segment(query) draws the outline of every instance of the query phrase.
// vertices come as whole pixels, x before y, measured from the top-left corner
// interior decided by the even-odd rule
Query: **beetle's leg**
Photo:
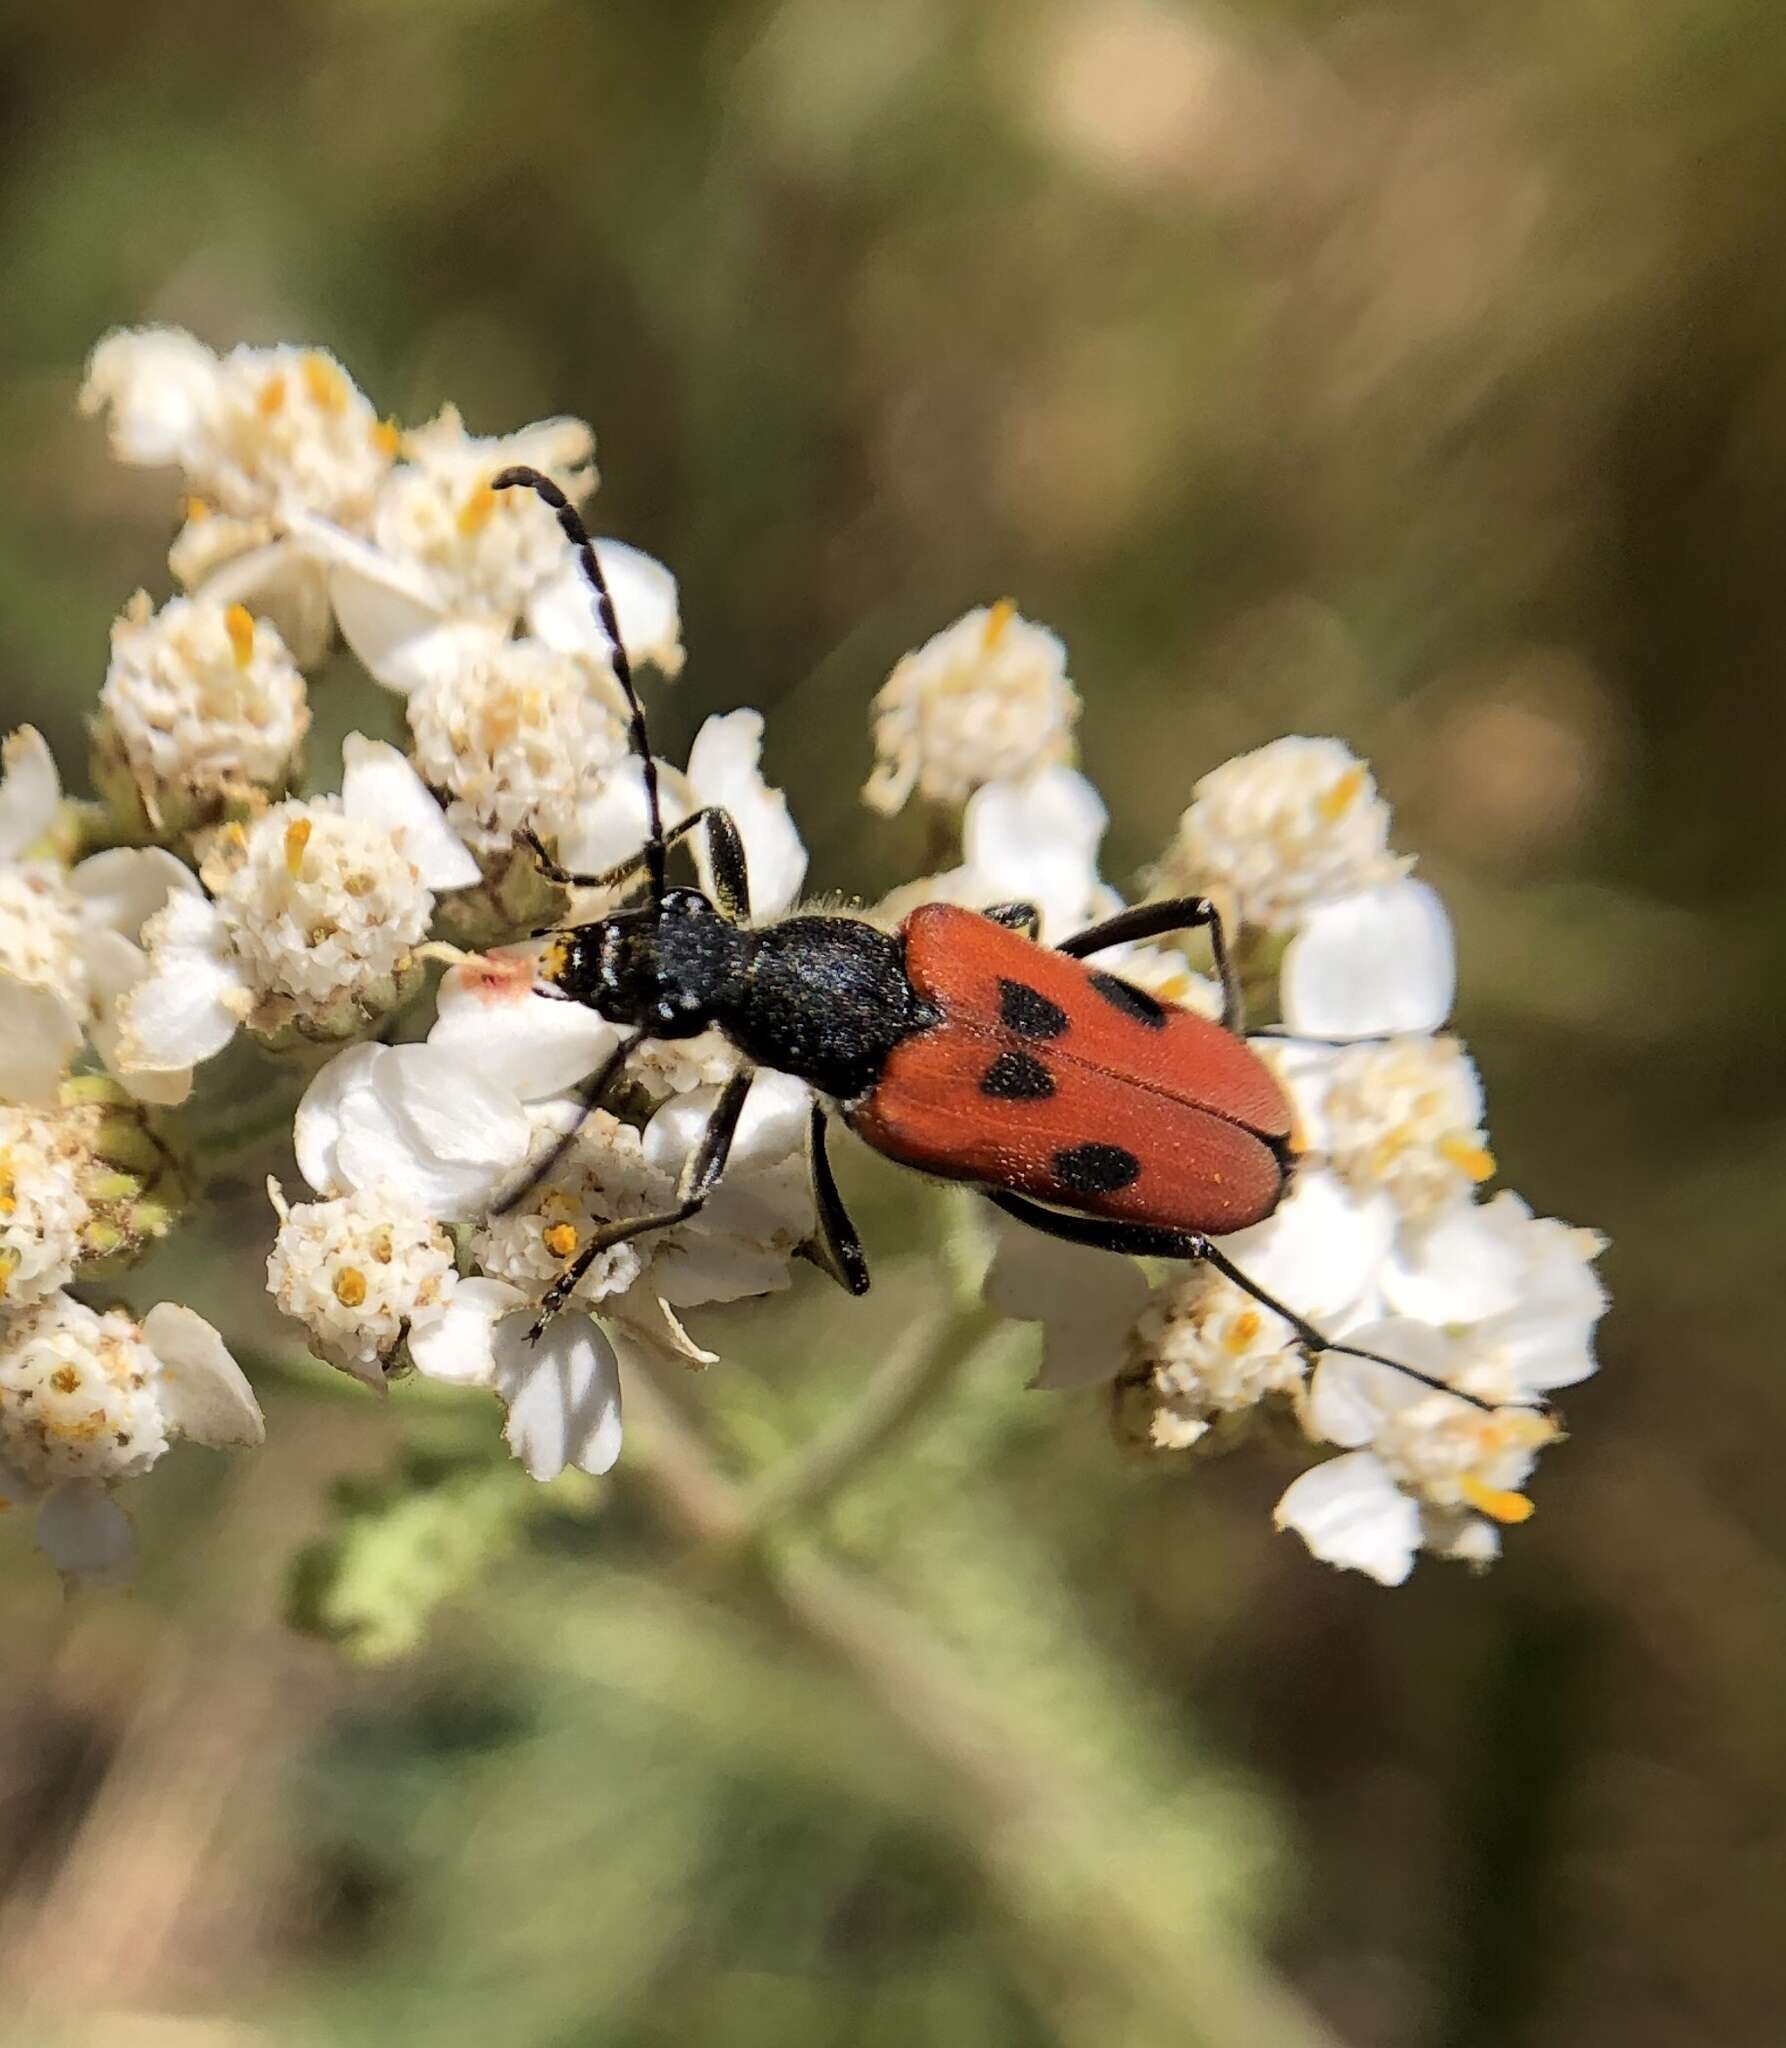
[[[1090,1218],[1056,1211],[1007,1192],[981,1189],[995,1205],[1018,1220],[1063,1241],[1135,1256],[1167,1258],[1206,1263],[1291,1327],[1305,1350],[1343,1353],[1389,1367],[1426,1386],[1493,1414],[1499,1406],[1542,1408],[1542,1403],[1494,1403],[1466,1392],[1407,1363],[1326,1337],[1318,1328],[1252,1280],[1203,1234],[1143,1224]]]
[[[742,1069],[727,1082],[697,1145],[684,1163],[677,1185],[677,1207],[663,1212],[599,1224],[541,1299],[539,1312],[528,1335],[535,1342],[553,1317],[561,1310],[592,1263],[603,1252],[631,1239],[687,1221],[702,1208],[724,1170],[753,1077],[749,1069]]]
[[[980,914],[1007,928],[1017,930],[1033,941],[1039,937],[1041,919],[1038,907],[1031,902],[1017,901],[985,908]]]
[[[1117,944],[1162,936],[1177,930],[1208,929],[1212,958],[1223,993],[1222,1026],[1237,1036],[1244,1029],[1244,1003],[1239,980],[1229,957],[1221,915],[1208,899],[1191,896],[1140,905],[1087,928],[1061,943],[1056,950],[1073,957],[1084,957]]]
[[[749,921],[749,881],[741,839],[728,811],[710,805],[694,812],[667,831],[663,841],[665,851],[705,827],[715,896],[720,908],[737,923]],[[591,873],[568,870],[555,860],[531,827],[521,827],[513,836],[531,852],[541,873],[552,882],[565,887],[613,889],[644,871],[650,855],[645,847],[607,870]]]
[[[817,1229],[802,1249],[851,1295],[860,1296],[869,1291],[870,1275],[860,1238],[845,1208],[829,1162],[827,1148],[827,1117],[823,1106],[816,1098],[812,1104],[808,1135],[808,1151]]]
[[[575,1141],[588,1117],[645,1033],[635,1032],[621,1041],[578,1089],[579,1107],[575,1120],[540,1161],[530,1168],[522,1180],[491,1207],[491,1216],[505,1214],[516,1206],[543,1180],[552,1172]]]

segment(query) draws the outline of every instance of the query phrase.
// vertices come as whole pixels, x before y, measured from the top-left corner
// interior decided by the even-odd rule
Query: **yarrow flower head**
[[[211,1447],[257,1446],[265,1435],[260,1410],[246,1381],[215,1330],[191,1311],[167,1302],[151,1310],[140,1325],[121,1311],[99,1312],[54,1292],[25,1314],[0,1326],[0,1502],[38,1506],[37,1542],[67,1574],[109,1579],[127,1575],[133,1555],[128,1520],[110,1495],[113,1485],[146,1474],[182,1434]]]
[[[877,765],[863,793],[870,806],[889,815],[900,810],[914,792],[933,804],[959,807],[983,783],[1019,780],[1051,766],[1072,763],[1079,698],[1067,676],[1065,647],[1054,633],[1023,618],[1008,599],[989,607],[977,607],[899,661],[873,704]]]
[[[113,627],[111,657],[94,726],[96,781],[124,817],[139,811],[151,835],[170,838],[233,814],[246,814],[290,784],[309,719],[304,680],[273,624],[256,620],[245,605],[177,597],[155,612],[146,593],[139,592]]]
[[[144,927],[149,969],[121,1006],[119,1058],[126,1074],[188,1068],[218,1053],[244,1022],[271,1044],[354,1036],[399,1005],[420,973],[415,951],[429,930],[436,891],[476,882],[478,868],[406,761],[393,748],[351,734],[344,746],[343,796],[282,803],[245,826],[226,827],[214,841],[202,870],[210,895],[193,888],[179,893]]]
[[[1394,881],[1411,865],[1388,850],[1389,815],[1368,768],[1338,740],[1288,737],[1232,761],[1200,778],[1157,875],[1161,892],[1217,895],[1241,922],[1279,931],[1291,927],[1310,904]]]

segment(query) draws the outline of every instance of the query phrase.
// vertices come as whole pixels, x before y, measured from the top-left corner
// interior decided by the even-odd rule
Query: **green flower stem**
[[[757,1503],[718,1469],[706,1447],[645,1370],[628,1379],[629,1442],[622,1474],[647,1492],[665,1529],[683,1542],[751,1561],[741,1595],[768,1593],[772,1611],[792,1634],[857,1684],[951,1794],[944,1807],[1059,1996],[1059,2011],[1085,2043],[1121,2040],[1127,2048],[1235,2048],[1340,2048],[1337,2040],[1231,1929],[1170,1880],[1152,1855],[1153,1816],[1114,1813],[1071,1777],[1069,1760],[1047,1751],[958,1667],[953,1654],[883,1592],[803,1543],[756,1546]]]
[[[761,1536],[775,1524],[810,1515],[826,1505],[903,1433],[1006,1325],[996,1313],[977,1300],[938,1329],[935,1318],[924,1320],[896,1346],[859,1396],[796,1451],[780,1461],[752,1487],[746,1500],[749,1532]]]

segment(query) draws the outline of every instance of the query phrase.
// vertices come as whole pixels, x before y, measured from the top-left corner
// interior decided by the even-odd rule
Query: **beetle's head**
[[[706,1028],[732,985],[746,935],[725,920],[701,890],[671,888],[658,903],[627,910],[555,935],[541,961],[541,976],[571,998],[593,1008],[610,1022],[643,1030],[660,1039],[689,1037]]]

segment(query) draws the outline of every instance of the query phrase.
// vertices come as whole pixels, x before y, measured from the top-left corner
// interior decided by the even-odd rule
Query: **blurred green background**
[[[495,1418],[404,1392],[385,1405],[272,1354],[262,1360],[273,1447],[258,1462],[179,1456],[141,1495],[149,1572],[135,1596],[64,1603],[16,1531],[0,1579],[0,2039],[153,2048],[310,2044],[1038,2044],[1768,2044],[1786,2038],[1786,1494],[1781,1487],[1783,662],[1786,658],[1786,14],[1767,0],[1435,0],[1399,11],[1320,0],[682,4],[376,0],[67,0],[0,15],[0,710],[41,724],[72,768],[123,597],[167,588],[168,480],[114,469],[72,404],[85,351],[113,323],[171,319],[207,339],[326,343],[382,408],[414,422],[452,398],[484,433],[564,410],[595,423],[604,478],[595,519],[679,572],[691,662],[658,716],[672,754],[709,709],[756,703],[824,887],[874,894],[915,865],[915,842],[860,809],[868,699],[898,654],[972,604],[1007,594],[1065,635],[1122,881],[1159,850],[1200,771],[1281,731],[1339,732],[1367,755],[1461,927],[1461,1021],[1484,1067],[1503,1170],[1537,1207],[1611,1232],[1604,1376],[1574,1393],[1529,1526],[1486,1580],[1430,1564],[1396,1594],[1318,1566],[1268,1526],[1280,1451],[1138,1469],[1113,1452],[1096,1396],[1025,1396],[1030,1334],[997,1336],[882,1455],[746,1545],[728,1492],[823,1428],[948,1294],[947,1203],[865,1159],[846,1162],[879,1284],[858,1308],[807,1276],[793,1300],[700,1319],[725,1358],[605,1485],[539,1502],[489,1454]],[[375,1576],[465,1578],[413,1649],[373,1666],[284,1625],[291,1556],[348,1513]],[[264,1199],[248,1179],[228,1191],[236,1257],[156,1266],[258,1358]],[[320,730],[392,716],[342,668],[315,686]]]

